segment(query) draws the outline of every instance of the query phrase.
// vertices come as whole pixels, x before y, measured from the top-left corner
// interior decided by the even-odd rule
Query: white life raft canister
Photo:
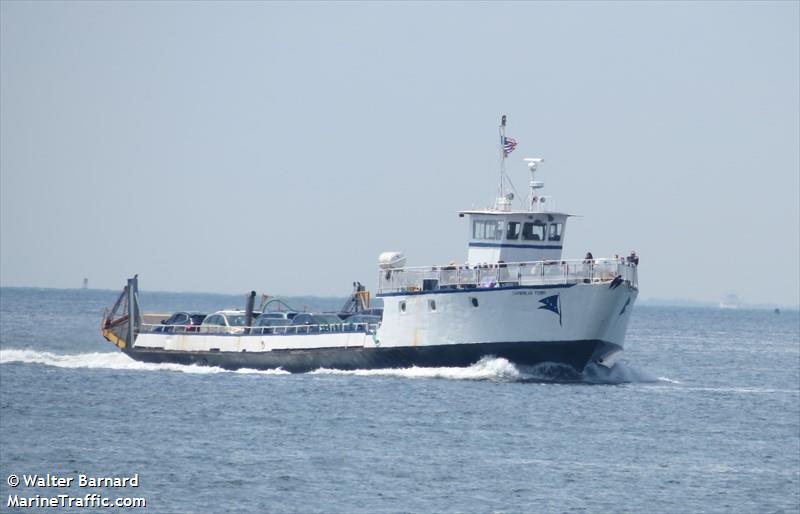
[[[380,254],[378,261],[379,267],[384,270],[400,268],[404,267],[406,263],[406,258],[402,252],[391,251],[387,251]]]

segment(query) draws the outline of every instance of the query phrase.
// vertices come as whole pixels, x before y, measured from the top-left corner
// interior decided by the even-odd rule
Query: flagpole
[[[506,195],[504,184],[505,166],[505,160],[507,156],[507,152],[505,150],[505,132],[507,119],[506,115],[502,115],[499,129],[500,137],[500,150],[501,154],[499,183],[498,200],[505,199]]]

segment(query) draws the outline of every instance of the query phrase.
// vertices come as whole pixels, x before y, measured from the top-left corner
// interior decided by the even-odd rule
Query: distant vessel
[[[320,368],[353,369],[408,367],[469,366],[489,354],[524,366],[550,362],[568,365],[579,371],[592,362],[610,367],[621,354],[624,338],[638,292],[637,263],[620,259],[561,260],[568,214],[552,210],[550,198],[538,193],[544,185],[534,177],[541,158],[524,159],[530,172],[529,195],[523,209],[513,210],[514,188],[506,174],[505,163],[517,142],[506,136],[506,116],[500,124],[500,178],[494,207],[461,211],[459,217],[468,219],[469,238],[466,263],[406,268],[406,258],[401,252],[384,252],[379,258],[377,295],[385,303],[379,323],[356,324],[334,323],[259,328],[248,321],[245,327],[208,326],[211,315],[201,326],[183,329],[167,326],[156,317],[140,314],[137,277],[132,278],[102,323],[102,336],[139,361],[208,365],[230,369],[247,368],[264,369],[279,368],[296,373]],[[356,311],[368,308],[369,292],[357,289],[353,296]],[[252,299],[243,317],[252,320]]]
[[[88,289],[88,278],[84,278],[83,281],[82,285],[82,289]]]
[[[742,304],[740,298],[735,294],[731,293],[731,294],[726,295],[720,303],[718,308],[725,309],[739,309]]]

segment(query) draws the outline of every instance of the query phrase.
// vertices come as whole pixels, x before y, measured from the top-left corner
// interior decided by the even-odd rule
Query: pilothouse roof
[[[557,211],[536,211],[514,210],[500,210],[492,208],[486,208],[482,209],[473,209],[457,211],[460,216],[465,214],[472,215],[495,215],[499,216],[516,215],[527,215],[542,214],[556,216],[574,217],[578,215],[569,214]]]

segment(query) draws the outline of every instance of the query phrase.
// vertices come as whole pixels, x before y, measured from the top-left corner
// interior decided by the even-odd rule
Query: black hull
[[[175,363],[179,364],[213,366],[231,370],[246,368],[263,370],[280,368],[291,373],[301,373],[323,368],[344,370],[422,367],[467,367],[479,361],[482,357],[491,356],[504,358],[516,364],[526,366],[547,362],[566,364],[580,373],[587,364],[615,351],[622,350],[618,345],[598,340],[582,340],[578,341],[478,343],[408,347],[284,350],[265,352],[195,352],[149,349],[124,349],[125,353],[139,361],[151,363]]]

